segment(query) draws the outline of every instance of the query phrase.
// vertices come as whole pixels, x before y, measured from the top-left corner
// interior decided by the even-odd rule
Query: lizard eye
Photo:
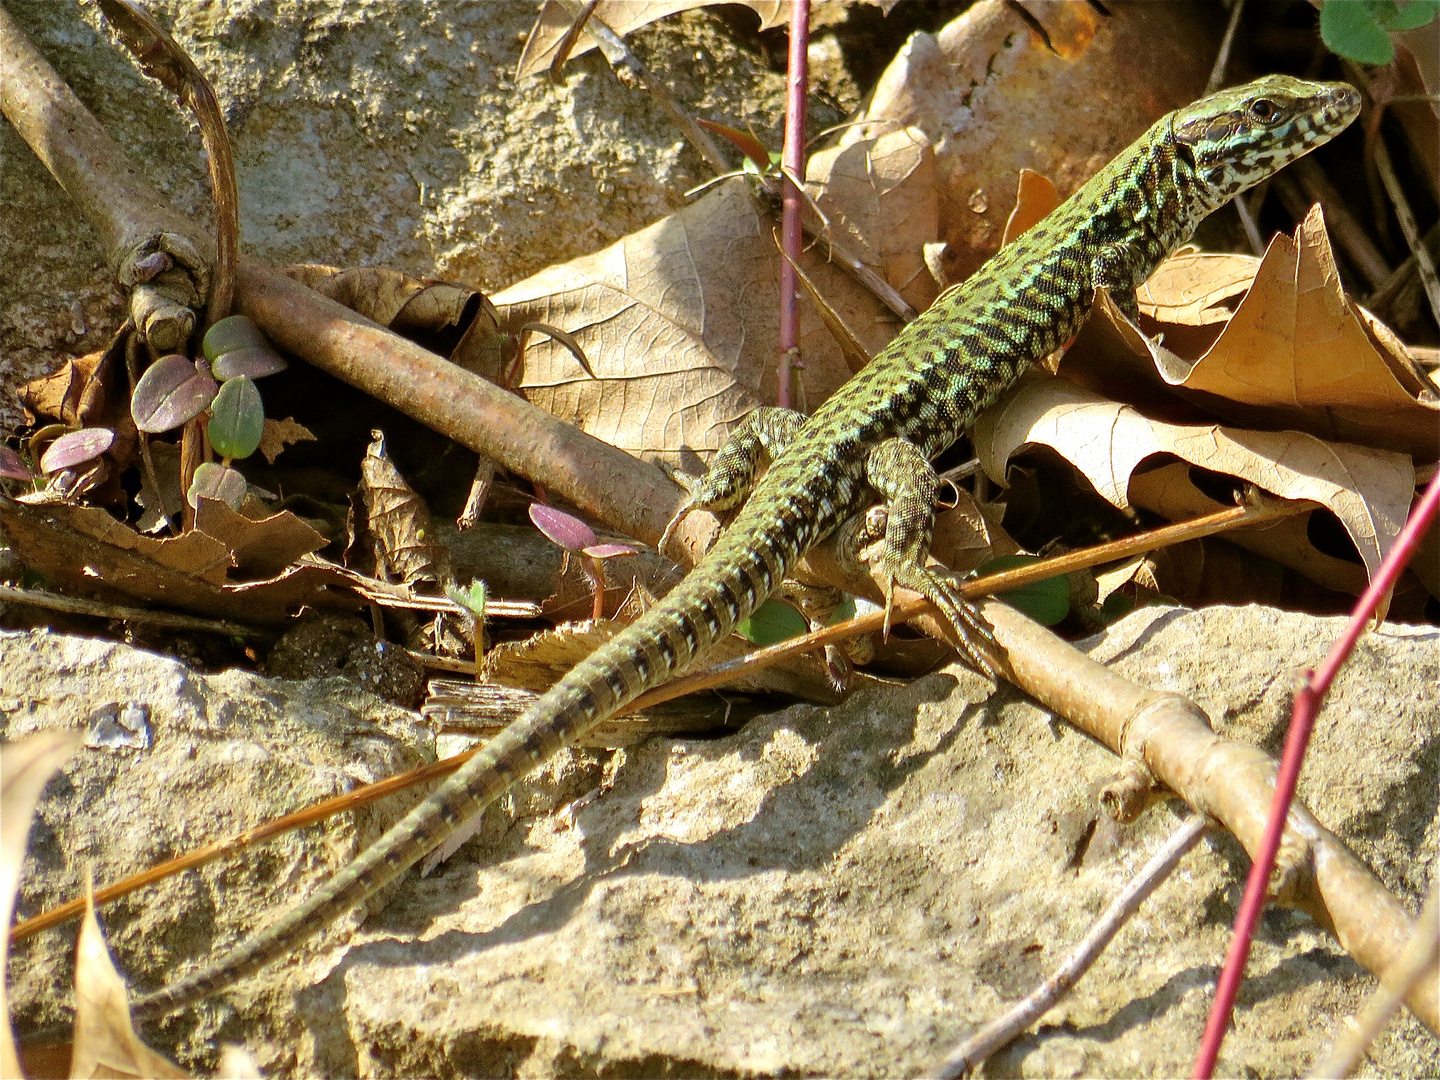
[[[1260,98],[1253,102],[1250,108],[1251,114],[1261,121],[1267,122],[1275,118],[1279,111],[1276,105],[1268,99]]]

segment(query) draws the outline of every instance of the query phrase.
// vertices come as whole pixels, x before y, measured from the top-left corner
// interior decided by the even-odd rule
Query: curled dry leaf
[[[202,497],[196,509],[195,529],[220,541],[230,550],[234,565],[240,574],[249,578],[264,578],[279,573],[302,556],[318,550],[328,543],[327,539],[288,510],[257,519],[238,512],[224,502]]]
[[[1408,353],[1391,332],[1343,294],[1318,203],[1293,236],[1275,236],[1262,260],[1243,255],[1183,254],[1168,259],[1139,293],[1142,313],[1154,319],[1162,341],[1148,339],[1117,323],[1124,348],[1104,351],[1089,324],[1059,369],[1084,383],[1108,391],[1139,378],[1146,385],[1179,397],[1233,423],[1254,427],[1298,429],[1322,438],[1408,453],[1425,463],[1440,454],[1440,404],[1415,373]]]
[[[1023,381],[980,417],[973,434],[979,459],[991,478],[1002,482],[1009,457],[1023,447],[1040,444],[1052,447],[1078,468],[1102,496],[1120,509],[1130,506],[1129,481],[1139,465],[1155,455],[1170,454],[1201,467],[1239,477],[1283,498],[1314,501],[1329,508],[1342,523],[1372,576],[1404,524],[1414,493],[1414,467],[1409,457],[1389,451],[1324,441],[1303,432],[1246,430],[1213,424],[1181,425],[1150,419],[1129,405],[1109,401],[1062,378],[1038,376]]]
[[[288,445],[303,441],[318,441],[316,437],[307,427],[288,417],[282,420],[266,418],[258,449],[271,465]]]
[[[134,1031],[125,984],[115,967],[94,911],[93,896],[87,888],[87,903],[78,938],[75,972],[76,988],[76,1018],[71,1073],[72,1080],[91,1080],[95,1078],[183,1078],[189,1075],[145,1045]]]
[[[32,817],[43,789],[51,776],[80,744],[83,737],[79,731],[48,730],[40,732],[0,747],[0,924],[8,931],[0,937],[0,985],[4,985],[10,926]],[[7,1007],[0,1019],[0,1075],[14,1078],[22,1075]]]
[[[480,295],[474,289],[446,282],[418,278],[387,267],[364,267],[343,269],[315,264],[298,264],[284,268],[285,274],[373,321],[403,334],[438,331],[459,325],[465,317],[473,299]],[[482,308],[489,304],[481,295]]]
[[[439,586],[452,580],[447,549],[438,540],[427,504],[411,487],[388,457],[383,432],[372,431],[373,440],[361,462],[361,490],[367,510],[369,526],[377,547],[377,563],[388,569],[395,579],[408,585],[424,582]]]
[[[1019,169],[1015,206],[1006,222],[1001,241],[1002,248],[1014,241],[1045,217],[1059,205],[1061,201],[1055,186],[1047,177],[1028,168]]]

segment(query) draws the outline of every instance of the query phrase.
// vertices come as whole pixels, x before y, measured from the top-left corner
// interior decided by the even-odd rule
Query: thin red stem
[[[1192,1073],[1194,1080],[1210,1080],[1231,1017],[1233,1004],[1243,977],[1255,926],[1261,911],[1315,718],[1333,680],[1368,625],[1381,600],[1390,591],[1440,506],[1440,474],[1430,483],[1364,595],[1360,599],[1343,633],[1337,638],[1318,670],[1309,672],[1294,701],[1291,722],[1260,849],[1252,865],[1225,962]]]
[[[791,408],[791,361],[798,344],[798,314],[796,265],[800,257],[802,242],[801,214],[802,202],[800,193],[789,177],[804,177],[805,112],[808,84],[809,0],[792,0],[789,43],[785,137],[782,160],[786,176],[782,177],[782,246],[786,256],[780,263],[779,357],[777,372],[777,404],[783,408]]]

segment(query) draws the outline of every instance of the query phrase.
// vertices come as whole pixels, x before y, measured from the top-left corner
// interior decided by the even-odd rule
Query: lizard
[[[1209,96],[1163,116],[1060,206],[934,302],[809,417],[783,408],[757,408],[735,427],[681,507],[739,511],[706,554],[669,594],[576,666],[435,791],[305,900],[203,969],[134,1001],[136,1020],[154,1019],[205,997],[272,962],[392,881],[440,845],[540,764],[644,692],[692,666],[772,593],[806,552],[878,497],[889,509],[872,567],[887,580],[925,595],[957,630],[966,660],[991,668],[996,647],[990,629],[959,593],[959,575],[927,563],[937,482],[931,459],[962,435],[981,411],[1035,362],[1073,338],[1101,286],[1132,320],[1139,314],[1135,290],[1205,217],[1237,195],[1341,132],[1360,112],[1360,95],[1351,86],[1272,75]]]

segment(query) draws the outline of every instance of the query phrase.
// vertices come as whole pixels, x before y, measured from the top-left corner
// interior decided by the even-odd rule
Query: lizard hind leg
[[[894,437],[874,447],[867,460],[867,478],[874,489],[888,502],[885,533],[877,552],[872,551],[867,560],[886,580],[887,612],[894,584],[919,592],[939,609],[955,631],[956,643],[964,661],[982,673],[995,675],[1001,650],[987,622],[960,591],[961,576],[944,567],[925,565],[932,536],[937,476],[929,461],[912,442]]]
[[[757,471],[762,461],[775,459],[808,419],[803,413],[774,407],[760,407],[751,411],[727,436],[703,477],[666,469],[670,476],[688,492],[688,496],[667,525],[657,549],[663,554],[677,527],[692,509],[719,511],[731,509],[743,503],[754,486]]]

